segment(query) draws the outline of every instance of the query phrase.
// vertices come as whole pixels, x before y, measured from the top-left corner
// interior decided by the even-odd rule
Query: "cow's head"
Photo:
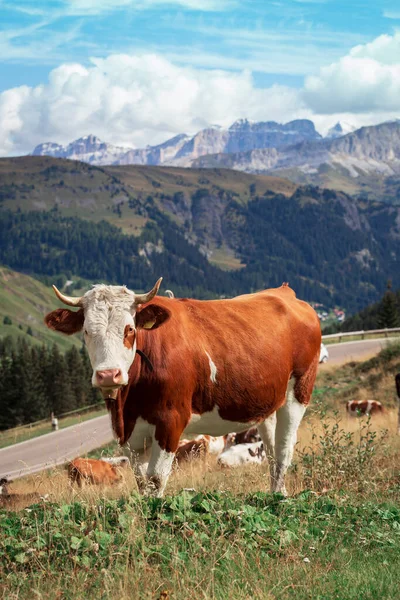
[[[83,330],[85,341],[93,370],[92,385],[101,389],[104,397],[116,397],[118,389],[128,383],[128,372],[136,354],[136,331],[140,328],[151,330],[157,328],[169,318],[170,312],[155,304],[148,304],[157,294],[162,278],[160,278],[151,291],[145,294],[137,294],[123,286],[96,285],[81,298],[64,296],[54,285],[53,288],[58,298],[66,305],[79,307],[78,311],[60,308],[48,314],[45,318],[46,325],[51,329],[70,334]],[[146,305],[138,312],[139,305]]]

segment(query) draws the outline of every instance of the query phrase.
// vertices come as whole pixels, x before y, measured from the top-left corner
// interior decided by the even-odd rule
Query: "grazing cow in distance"
[[[73,460],[67,465],[68,477],[71,484],[76,483],[81,487],[84,481],[96,485],[103,484],[111,485],[120,482],[122,476],[118,471],[116,466],[102,460],[77,458]]]
[[[363,401],[361,400],[357,401],[353,400],[346,403],[346,409],[347,413],[351,416],[355,416],[370,415],[384,412],[382,404],[378,401],[371,400],[367,401]]]
[[[261,437],[256,427],[254,427],[242,432],[236,433],[234,443],[237,444],[248,443],[252,443],[257,442],[261,440]]]
[[[221,454],[218,459],[218,464],[223,467],[234,467],[252,463],[261,463],[266,457],[263,442],[256,442],[254,443],[243,443],[238,445],[232,446]]]
[[[291,461],[298,428],[310,400],[318,366],[321,338],[319,318],[311,306],[296,298],[295,292],[285,283],[281,287],[244,295],[231,299],[201,301],[192,299],[156,297],[162,279],[146,294],[137,294],[123,286],[96,285],[81,298],[65,296],[54,287],[57,297],[67,305],[77,307],[77,313],[62,307],[46,315],[45,322],[49,328],[69,334],[83,330],[85,342],[93,369],[92,384],[101,390],[110,414],[114,434],[136,465],[136,452],[142,451],[146,438],[152,438],[151,455],[145,479],[138,468],[136,474],[139,487],[145,494],[162,496],[171,470],[180,438],[202,434],[219,436],[257,426],[270,457],[271,490],[285,493],[284,476]]]

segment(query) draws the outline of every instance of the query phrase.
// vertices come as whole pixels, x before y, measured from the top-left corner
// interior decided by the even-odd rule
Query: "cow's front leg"
[[[144,495],[162,496],[169,476],[171,471],[175,455],[184,426],[180,415],[176,415],[170,414],[163,422],[156,425],[153,438],[150,461],[147,470],[147,482],[144,491]]]
[[[143,491],[144,495],[162,497],[170,474],[175,456],[175,451],[163,449],[155,438],[152,444],[151,457],[147,468],[146,481]]]

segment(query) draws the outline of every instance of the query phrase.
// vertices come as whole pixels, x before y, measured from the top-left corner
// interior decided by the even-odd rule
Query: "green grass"
[[[20,442],[39,437],[52,431],[50,419],[47,422],[36,425],[30,426],[29,425],[0,432],[0,448],[4,448]],[[96,410],[92,410],[85,413],[83,407],[80,413],[59,419],[59,429],[63,429],[103,415],[107,413],[106,408],[100,408]]]
[[[67,350],[73,345],[80,348],[83,342],[76,336],[64,336],[47,328],[43,320],[47,313],[63,305],[56,297],[51,287],[43,284],[30,276],[16,272],[4,267],[0,267],[0,337],[13,336],[13,337],[26,336],[31,343],[50,344],[56,343],[62,350]],[[6,326],[3,322],[5,316],[10,317],[12,324]],[[26,334],[29,326],[32,330],[33,336]]]
[[[319,497],[308,490],[286,501],[282,496],[259,493],[234,495],[220,492],[192,493],[184,492],[166,499],[144,499],[136,495],[115,500],[100,500],[96,505],[83,503],[38,505],[23,513],[0,512],[0,564],[3,570],[3,597],[78,598],[159,598],[163,590],[171,599],[206,598],[273,598],[366,600],[378,598],[397,599],[400,586],[400,507],[400,490],[396,489],[379,501],[358,499],[343,492]]]

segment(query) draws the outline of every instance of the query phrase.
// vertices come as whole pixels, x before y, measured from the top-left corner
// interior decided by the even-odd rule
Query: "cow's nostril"
[[[117,370],[114,370],[113,378],[116,383],[120,380],[121,376],[121,370],[119,369],[115,369]]]

